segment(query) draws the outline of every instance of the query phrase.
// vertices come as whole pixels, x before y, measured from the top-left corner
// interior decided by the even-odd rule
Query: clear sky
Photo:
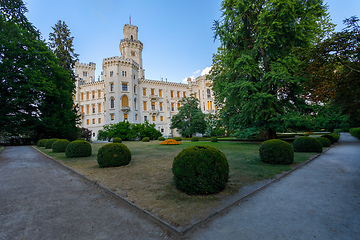
[[[155,80],[166,79],[173,82],[181,82],[188,77],[198,77],[204,69],[212,65],[212,55],[216,52],[219,42],[214,40],[212,28],[213,22],[221,17],[221,0],[93,0],[24,0],[29,11],[26,16],[42,33],[43,38],[47,39],[52,26],[59,20],[64,21],[69,27],[74,37],[75,52],[79,54],[79,61],[85,63],[96,62],[96,79],[100,72],[103,58],[111,57],[120,55],[119,48],[120,41],[123,37],[123,25],[129,23],[130,15],[132,25],[138,26],[139,31],[138,38],[144,44],[143,55],[143,66],[145,70],[145,78]],[[340,31],[343,27],[342,20],[353,15],[360,17],[360,0],[324,0],[329,6],[329,11],[334,23],[338,25],[336,30]]]

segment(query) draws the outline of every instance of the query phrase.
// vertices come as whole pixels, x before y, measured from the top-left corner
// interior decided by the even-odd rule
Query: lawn
[[[295,163],[291,165],[269,165],[261,162],[258,151],[261,143],[251,142],[198,142],[182,141],[180,145],[159,145],[160,141],[142,142],[136,141],[132,142],[124,142],[132,152],[132,159],[129,165],[115,168],[99,168],[96,159],[97,150],[105,143],[98,143],[92,144],[93,153],[91,157],[67,159],[64,153],[52,153],[52,149],[37,148],[55,158],[84,175],[127,199],[133,203],[175,226],[182,229],[200,220],[231,202],[242,187],[250,185],[260,181],[273,178],[277,175],[289,170],[298,164],[307,160],[314,153],[295,153]],[[190,196],[178,190],[174,186],[171,168],[174,157],[184,148],[196,145],[205,145],[212,146],[222,151],[228,159],[230,170],[230,177],[226,188],[219,194],[205,196],[201,195]]]

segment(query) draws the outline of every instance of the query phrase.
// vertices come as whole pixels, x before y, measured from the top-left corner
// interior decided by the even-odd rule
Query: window
[[[98,111],[100,114],[101,110],[101,103],[98,103]]]
[[[179,109],[181,105],[179,101],[177,106],[178,108]]]
[[[131,35],[130,39],[133,41],[133,35]]]
[[[95,119],[92,119],[92,123],[95,124]]]
[[[89,92],[86,92],[87,100],[89,100]]]
[[[122,98],[122,107],[124,108],[125,107],[129,107],[129,101],[127,96],[125,94]]]
[[[127,76],[127,72],[125,70],[124,74],[125,72],[125,78]]]
[[[164,129],[162,127],[161,130],[162,134],[164,131]]]
[[[92,107],[92,113],[95,113],[95,104],[93,104]],[[94,121],[95,121],[95,120],[94,119]]]
[[[146,112],[147,109],[147,102],[143,102],[143,107]]]
[[[136,85],[134,85],[134,93],[136,93]]]
[[[110,71],[110,77],[113,77],[113,71]]]
[[[81,100],[84,100],[84,93],[81,93]]]
[[[154,93],[155,89],[151,89],[151,95],[156,95]]]
[[[114,108],[114,98],[111,98],[110,103],[110,108]]]
[[[98,118],[98,123],[101,124],[101,118]]]
[[[155,116],[152,116],[152,121],[156,122],[155,121]]]
[[[180,91],[177,91],[177,97],[180,98]]]
[[[186,98],[186,92],[183,92],[183,98]]]
[[[114,120],[114,114],[110,114],[110,119],[113,120]]]
[[[153,101],[151,104],[151,110],[155,110],[155,103]]]
[[[74,93],[73,99],[76,100],[76,93]]]
[[[134,108],[136,111],[137,107],[137,101],[135,97],[134,102]]]
[[[122,76],[124,77],[125,76],[125,72],[123,70],[122,72]]]
[[[83,77],[87,77],[87,72],[84,71],[83,73]]]
[[[135,115],[135,121],[139,120],[138,119],[138,115],[136,113]]]
[[[163,109],[163,103],[161,102],[159,103],[160,107],[160,111],[164,110]]]
[[[143,96],[146,96],[146,88],[143,88]]]
[[[128,91],[128,87],[127,83],[122,83],[122,91]]]
[[[87,125],[89,125],[89,119],[87,119]]]
[[[175,91],[171,90],[171,98],[175,97],[174,96],[174,92]]]
[[[95,91],[92,91],[92,98],[95,99]]]
[[[126,114],[124,114],[124,120],[128,121],[126,120],[128,120],[128,115]]]
[[[131,56],[135,56],[135,51],[131,51]]]
[[[110,90],[111,92],[114,91],[114,83],[110,83]]]
[[[87,114],[89,114],[89,105],[86,105],[87,110],[86,113]]]
[[[101,98],[101,90],[98,90],[98,98]]]
[[[160,116],[160,121],[163,121],[163,116]]]
[[[144,121],[147,121],[147,116],[144,116]]]
[[[159,97],[162,97],[162,91],[163,90],[159,89]]]
[[[84,107],[85,106],[81,105],[81,113],[85,112],[84,111]]]
[[[210,89],[207,89],[207,98],[210,98],[211,96],[211,94]]]
[[[198,99],[197,98],[197,93],[194,93],[194,98]]]
[[[171,111],[174,111],[174,103],[171,103]]]

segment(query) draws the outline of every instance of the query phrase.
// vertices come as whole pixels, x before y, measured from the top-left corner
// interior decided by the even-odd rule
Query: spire
[[[129,22],[130,24],[128,25],[131,25],[131,14],[129,17]]]

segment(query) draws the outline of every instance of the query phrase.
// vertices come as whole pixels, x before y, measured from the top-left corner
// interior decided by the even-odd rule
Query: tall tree
[[[323,4],[322,0],[318,1],[306,0],[302,1],[294,0],[224,0],[222,4],[223,17],[214,23],[215,38],[220,40],[221,46],[213,58],[213,67],[211,72],[213,79],[213,89],[220,104],[224,102],[223,113],[227,118],[230,130],[238,132],[239,136],[248,137],[254,133],[265,132],[268,138],[276,138],[276,131],[282,131],[288,128],[301,128],[301,119],[309,110],[302,95],[301,83],[305,80],[298,72],[299,58],[294,54],[294,50],[311,46],[322,32],[321,21],[326,15],[326,8]]]
[[[71,34],[70,30],[64,21],[59,20],[52,29],[53,29],[53,32],[49,33],[49,46],[59,60],[59,64],[70,73],[75,81],[74,70],[75,62],[78,61],[78,54],[76,54],[74,50],[74,46],[73,42],[74,38]]]
[[[205,133],[206,127],[205,115],[199,107],[199,100],[192,96],[187,98],[183,98],[182,105],[179,109],[178,113],[172,117],[171,122],[171,129],[177,129],[183,137],[191,136],[197,133]]]

